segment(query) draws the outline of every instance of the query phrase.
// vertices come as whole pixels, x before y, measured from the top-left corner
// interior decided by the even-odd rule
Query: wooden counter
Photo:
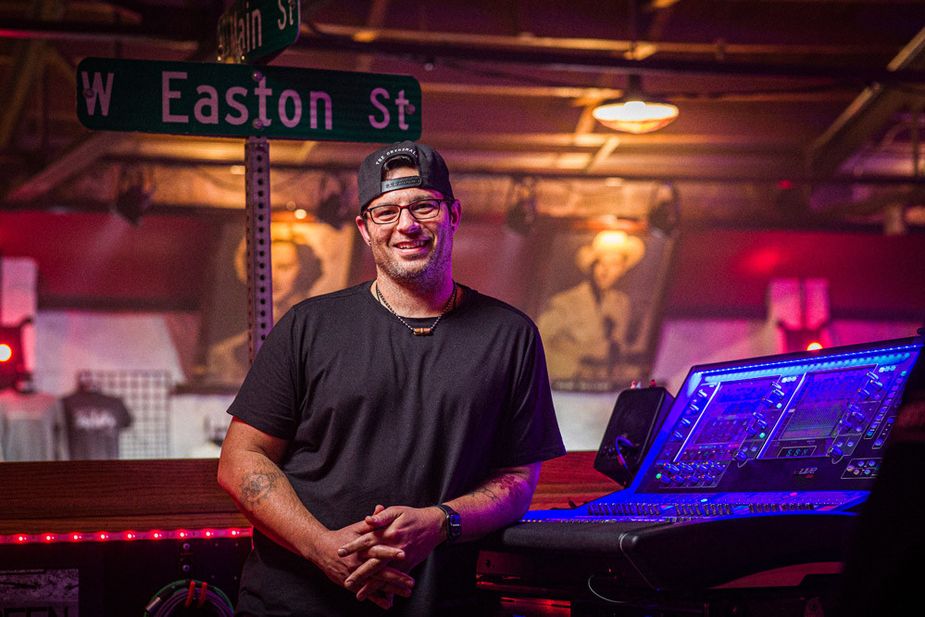
[[[221,490],[216,481],[217,459],[0,463],[0,535],[19,533],[49,533],[218,527],[248,527],[249,523],[236,509],[231,499]],[[573,452],[544,464],[531,509],[566,508],[612,492],[620,488],[617,484],[593,469],[594,452]]]

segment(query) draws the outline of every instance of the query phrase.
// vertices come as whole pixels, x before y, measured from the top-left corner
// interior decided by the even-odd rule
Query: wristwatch
[[[461,535],[461,517],[454,509],[444,504],[438,504],[435,506],[444,512],[445,518],[446,539],[447,543],[454,543]]]

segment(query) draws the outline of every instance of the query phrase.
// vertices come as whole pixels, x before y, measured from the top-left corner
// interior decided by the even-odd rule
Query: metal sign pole
[[[248,300],[248,320],[249,360],[252,364],[260,347],[274,324],[272,294],[271,243],[270,173],[269,144],[265,137],[247,137],[245,144],[246,228],[246,253]]]

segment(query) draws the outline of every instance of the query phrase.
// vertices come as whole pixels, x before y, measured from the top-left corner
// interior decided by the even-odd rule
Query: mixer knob
[[[842,448],[836,445],[834,445],[828,450],[827,454],[832,457],[835,458],[843,456],[844,452],[843,452]]]
[[[748,455],[746,451],[742,450],[740,450],[735,453],[734,459],[739,462],[744,462],[748,459]]]

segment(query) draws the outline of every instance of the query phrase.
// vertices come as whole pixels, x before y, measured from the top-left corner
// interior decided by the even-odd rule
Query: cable
[[[178,580],[164,586],[152,596],[145,608],[144,617],[169,617],[175,615],[207,615],[215,617],[233,617],[233,606],[228,597],[217,587],[210,587],[207,582],[195,580]]]
[[[600,599],[608,603],[614,604],[625,605],[631,604],[629,602],[620,600],[616,600],[612,598],[605,596],[593,588],[592,582],[595,577],[593,574],[588,577],[587,582],[587,587],[590,592],[595,596]]]
[[[657,600],[649,599],[637,593],[635,598],[623,600],[619,600],[606,596],[594,589],[592,582],[596,576],[602,577],[602,575],[597,575],[591,574],[587,580],[587,588],[597,598],[609,604],[624,606],[632,609],[641,610],[646,617],[653,617],[656,615],[665,615],[669,614],[674,615],[683,613],[693,615],[699,615],[703,614],[700,608],[685,608],[678,606],[671,608],[661,605]],[[605,577],[613,580],[615,577]],[[633,614],[637,614],[634,610]]]

